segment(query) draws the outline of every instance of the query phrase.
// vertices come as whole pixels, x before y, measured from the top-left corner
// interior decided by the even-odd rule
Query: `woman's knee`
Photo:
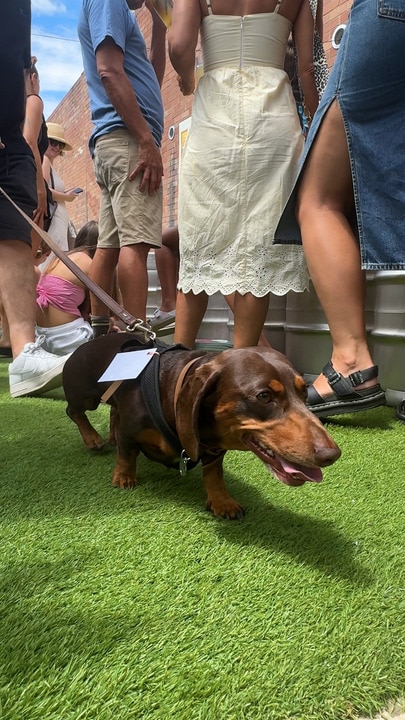
[[[347,213],[351,210],[353,203],[353,188],[350,161],[345,131],[342,116],[339,106],[334,102],[326,114],[311,148],[303,170],[298,191],[296,213],[299,222],[305,221],[306,217],[321,211],[327,211]]]

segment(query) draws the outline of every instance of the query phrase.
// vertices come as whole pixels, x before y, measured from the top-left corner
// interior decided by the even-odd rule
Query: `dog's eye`
[[[271,402],[273,398],[273,396],[271,392],[266,390],[257,394],[256,397],[260,402],[265,404]]]

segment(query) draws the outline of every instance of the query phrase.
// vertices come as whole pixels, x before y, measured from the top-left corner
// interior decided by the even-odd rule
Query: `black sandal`
[[[345,377],[336,371],[329,361],[322,371],[334,393],[323,398],[311,384],[308,388],[307,405],[310,410],[319,417],[325,417],[339,414],[356,412],[381,406],[386,404],[385,394],[379,384],[364,389],[354,390],[357,386],[378,376],[378,366],[373,366],[361,371],[357,371]]]

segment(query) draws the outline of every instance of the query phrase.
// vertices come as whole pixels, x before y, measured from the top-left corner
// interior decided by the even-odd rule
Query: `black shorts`
[[[0,186],[21,209],[31,218],[37,206],[36,173],[36,166],[32,154],[8,154],[6,149],[0,151]],[[31,245],[31,229],[29,224],[0,192],[0,240],[21,240]]]

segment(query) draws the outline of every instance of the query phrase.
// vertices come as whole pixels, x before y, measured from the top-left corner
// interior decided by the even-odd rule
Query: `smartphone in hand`
[[[75,194],[79,194],[83,192],[83,189],[79,187],[77,187],[72,189],[66,192]]]

